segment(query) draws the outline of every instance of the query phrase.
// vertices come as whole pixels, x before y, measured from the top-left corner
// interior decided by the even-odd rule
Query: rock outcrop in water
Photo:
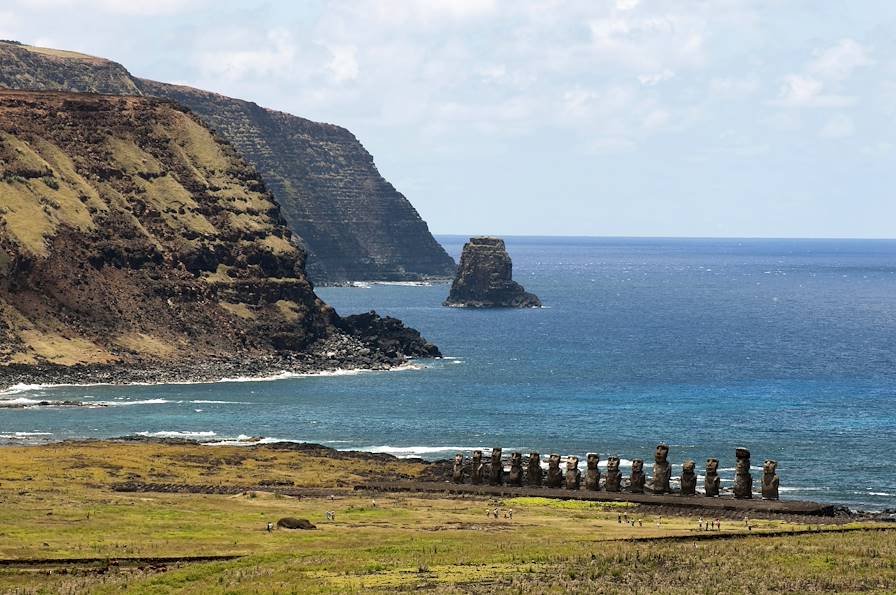
[[[190,108],[204,123],[233,144],[246,160],[253,164],[280,205],[283,216],[308,253],[308,274],[315,283],[360,280],[413,280],[431,277],[450,277],[456,269],[453,260],[433,238],[427,226],[407,199],[379,174],[370,154],[348,130],[331,124],[318,123],[239,100],[188,87],[137,79],[119,64],[103,59],[65,51],[47,49],[0,41],[0,86],[12,89],[51,90],[165,97]]]
[[[454,307],[483,308],[523,308],[538,307],[542,305],[538,297],[525,291],[523,287],[512,279],[512,262],[502,239],[490,237],[473,237],[464,246],[456,276],[444,305]]]
[[[115,366],[118,382],[146,368],[187,371],[195,378],[220,377],[215,370],[249,367],[254,372],[356,367],[387,367],[403,362],[406,356],[436,355],[438,350],[398,321],[370,314],[342,319],[316,296],[303,271],[304,256],[257,171],[184,108],[162,99],[45,92],[0,91],[0,365],[3,378],[40,366],[69,370],[79,366],[94,371]]]

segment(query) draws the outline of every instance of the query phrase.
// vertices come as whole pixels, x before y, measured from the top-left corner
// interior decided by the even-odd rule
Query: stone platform
[[[699,496],[684,496],[673,494],[658,495],[579,490],[555,489],[548,488],[459,484],[443,482],[390,481],[386,482],[369,482],[355,486],[355,490],[366,490],[388,492],[407,492],[476,495],[498,497],[536,497],[603,502],[627,502],[649,505],[656,505],[713,511],[734,511],[747,513],[790,514],[821,516],[834,516],[834,505],[807,501],[783,500],[738,499],[728,496],[711,497]]]

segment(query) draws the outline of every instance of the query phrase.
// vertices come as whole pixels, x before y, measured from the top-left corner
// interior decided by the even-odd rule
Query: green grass
[[[534,506],[543,506],[558,509],[585,510],[609,510],[637,508],[638,504],[629,502],[600,502],[573,500],[560,500],[548,498],[536,497],[518,497],[503,501],[507,507]]]
[[[843,590],[880,590],[887,580],[896,585],[896,532],[821,533],[780,537],[760,537],[763,532],[807,529],[806,525],[756,520],[752,535],[737,523],[727,523],[720,535],[743,538],[707,541],[692,518],[644,516],[643,529],[618,523],[620,504],[521,498],[498,500],[417,495],[357,493],[346,484],[379,472],[381,463],[358,458],[334,460],[308,454],[262,448],[146,444],[94,443],[25,448],[0,448],[0,558],[23,561],[18,566],[0,566],[0,592],[39,593],[150,593],[387,592],[425,588],[437,592],[742,592]],[[119,493],[109,487],[134,475],[146,480],[162,472],[166,483],[244,485],[263,480],[293,479],[299,485],[316,487],[324,491],[298,499],[258,491],[234,496],[172,493]],[[239,559],[196,563],[129,563],[126,559],[235,554]],[[319,527],[312,531],[265,531],[266,523],[285,516],[307,518]],[[34,566],[29,560],[87,559],[122,559],[107,569],[103,562]],[[390,473],[419,474],[421,465],[396,461],[385,464]],[[496,506],[515,511],[512,519],[485,514]],[[328,509],[336,512],[336,522],[324,520]],[[684,541],[655,540],[672,535]]]

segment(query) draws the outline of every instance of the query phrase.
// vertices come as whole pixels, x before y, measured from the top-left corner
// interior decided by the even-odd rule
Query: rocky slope
[[[303,270],[303,254],[282,218],[279,209],[256,170],[180,105],[162,99],[64,93],[0,91],[0,366],[0,385],[3,379],[71,379],[70,366],[84,366],[93,381],[100,370],[116,379],[165,377],[214,378],[223,370],[256,373],[286,369],[301,370],[354,366],[387,367],[403,362],[407,355],[435,355],[438,350],[402,325],[375,328],[369,322],[356,328],[351,319],[342,320],[316,296]],[[394,332],[399,346],[388,351],[377,348],[376,331]]]
[[[541,301],[533,294],[527,293],[520,284],[512,280],[512,262],[501,239],[489,237],[472,237],[463,249],[457,275],[452,285],[449,296],[444,303],[445,306],[479,308],[508,307],[520,308],[541,307]]]
[[[454,275],[454,261],[434,239],[427,226],[406,198],[379,174],[369,153],[347,129],[325,124],[262,108],[255,104],[191,88],[134,78],[120,65],[97,58],[0,41],[0,86],[17,89],[43,89],[160,96],[172,99],[190,108],[209,126],[231,142],[258,171],[275,196],[291,229],[301,238],[308,252],[308,273],[317,283],[359,280],[407,280]]]

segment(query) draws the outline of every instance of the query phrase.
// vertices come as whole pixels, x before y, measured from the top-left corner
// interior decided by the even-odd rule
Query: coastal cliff
[[[283,370],[304,371],[350,367],[387,368],[404,362],[407,357],[437,355],[439,350],[396,321],[376,328],[368,322],[356,328],[351,317],[343,320],[316,296],[304,273],[304,256],[257,171],[183,107],[163,99],[48,92],[0,91],[0,377],[73,381],[72,369],[81,369],[92,382],[110,375],[116,380],[167,378],[212,379],[226,372],[257,374]],[[397,346],[389,351],[377,349],[376,331],[396,332]]]
[[[54,90],[163,97],[180,103],[196,113],[205,124],[230,142],[257,170],[274,195],[291,230],[298,236],[308,255],[307,270],[313,282],[336,282],[360,280],[410,280],[452,276],[456,265],[433,237],[427,226],[407,199],[379,174],[371,156],[352,133],[342,127],[312,121],[260,107],[254,103],[191,88],[135,78],[122,65],[100,58],[0,41],[0,88]]]
[[[488,237],[474,237],[464,245],[457,274],[444,305],[454,307],[483,308],[519,308],[542,307],[538,297],[525,291],[523,287],[512,279],[512,261],[506,250],[504,241],[498,238]]]

